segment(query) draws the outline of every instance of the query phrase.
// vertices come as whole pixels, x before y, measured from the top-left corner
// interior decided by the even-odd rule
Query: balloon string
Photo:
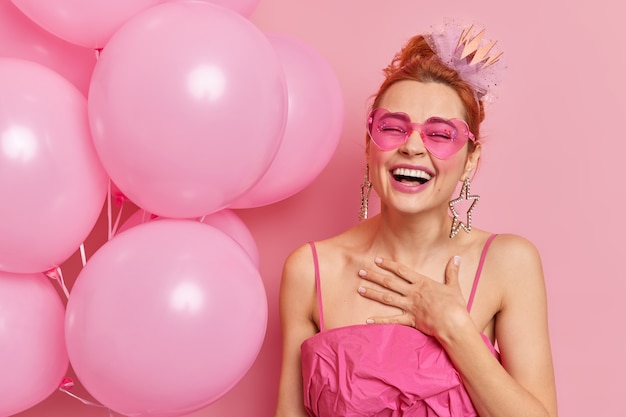
[[[159,217],[158,215],[151,213],[147,212],[146,210],[142,210],[142,217],[140,225],[153,220]]]
[[[84,243],[81,243],[80,248],[80,252],[82,264],[83,267],[85,267],[86,263],[86,259]]]
[[[123,209],[126,198],[122,193],[112,196],[111,180],[109,179],[108,189],[107,196],[107,207],[108,229],[108,239],[106,240],[111,240],[117,231],[120,222]],[[112,197],[116,197],[115,198],[115,204],[120,206],[115,222],[112,226]]]
[[[124,199],[121,199],[120,205],[120,209],[118,213],[117,217],[110,236],[115,236],[116,233],[119,225],[122,212],[123,208]]]
[[[102,405],[94,403],[90,401],[84,399],[72,393],[65,389],[60,387],[59,390],[83,403],[83,404],[98,407],[105,408],[107,408]]]
[[[62,392],[79,401],[86,405],[102,408],[107,408],[109,412],[109,417],[113,417],[113,413],[111,409],[109,409],[103,405],[87,400],[76,395],[68,391],[74,387],[74,383],[71,378],[65,377],[61,383],[58,389]]]
[[[63,275],[60,267],[58,266],[56,267],[51,269],[45,272],[44,274],[49,278],[57,281],[61,287],[67,299],[69,299],[69,292],[64,282]]]
[[[111,195],[111,182],[110,178],[108,183],[107,200],[107,209],[108,231],[108,236],[107,240],[111,240],[112,234],[112,216]]]

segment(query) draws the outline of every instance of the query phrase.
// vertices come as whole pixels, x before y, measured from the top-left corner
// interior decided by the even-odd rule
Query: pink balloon
[[[212,3],[225,7],[229,8],[248,18],[250,18],[256,9],[260,1],[258,0],[206,0]]]
[[[9,0],[0,0],[0,56],[25,59],[37,62],[48,67],[62,75],[74,84],[86,95],[94,66],[96,62],[94,51],[80,47],[62,40],[43,29],[27,17]]]
[[[9,416],[30,408],[45,399],[57,389],[67,371],[69,362],[64,337],[64,326],[65,310],[62,302],[53,286],[43,274],[17,274],[0,271],[0,368],[2,372],[0,379],[0,416]]]
[[[231,204],[231,208],[247,208],[267,205],[287,198],[299,192],[311,184],[326,166],[332,157],[337,147],[343,126],[344,104],[341,86],[333,70],[323,56],[306,43],[296,38],[282,34],[266,34],[279,56],[286,76],[288,93],[288,112],[286,128],[283,139],[276,156],[267,171],[256,185]]]
[[[126,196],[144,210],[164,217],[183,218],[197,217],[220,210],[252,187],[267,170],[279,147],[285,125],[287,102],[285,77],[274,49],[263,33],[244,17],[228,9],[205,2],[177,1],[155,6],[131,19],[112,37],[96,65],[89,94],[89,115],[96,148],[110,177]]]
[[[215,227],[234,239],[248,254],[256,266],[259,267],[259,257],[258,248],[255,240],[247,226],[235,212],[227,209],[224,209],[200,218],[201,222]],[[157,219],[166,219],[163,217],[159,217],[143,210],[139,209],[126,220],[118,230],[118,234],[135,226],[141,224]]]
[[[131,17],[145,9],[167,0],[56,0],[52,1],[30,0],[11,0],[22,12],[40,26],[58,37],[74,44],[93,49],[104,47],[107,42],[116,30]]]
[[[0,194],[3,200],[0,206],[0,270],[25,273],[44,272],[64,262],[74,253],[92,230],[101,211],[107,188],[107,178],[94,149],[88,126],[86,98],[68,81],[48,68],[33,62],[12,58],[0,58]]]
[[[66,339],[70,361],[83,386],[102,404],[124,415],[141,416],[181,416],[207,406],[232,389],[249,369],[255,360],[264,339],[267,321],[267,301],[260,274],[248,255],[234,240],[218,229],[195,221],[178,219],[165,219],[136,226],[108,241],[92,256],[78,276],[69,298],[66,319]]]

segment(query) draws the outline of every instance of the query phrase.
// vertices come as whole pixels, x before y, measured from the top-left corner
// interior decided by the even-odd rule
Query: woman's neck
[[[441,254],[441,248],[450,244],[449,234],[452,220],[448,214],[442,210],[412,214],[401,213],[381,207],[381,213],[373,219],[373,232],[371,236],[371,248],[381,256],[389,256],[395,260],[409,265],[423,262],[436,252]]]

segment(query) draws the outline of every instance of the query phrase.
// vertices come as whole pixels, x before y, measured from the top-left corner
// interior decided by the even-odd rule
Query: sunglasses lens
[[[468,140],[468,130],[466,126],[462,121],[455,119],[448,120],[437,118],[430,118],[422,127],[422,136],[424,144],[431,154],[440,159],[444,159],[448,158],[460,150]]]
[[[412,131],[412,127],[409,120],[401,114],[397,113],[391,113],[382,108],[377,108],[371,113],[369,121],[369,133],[371,138],[378,147],[382,150],[390,150],[398,148],[405,142]]]

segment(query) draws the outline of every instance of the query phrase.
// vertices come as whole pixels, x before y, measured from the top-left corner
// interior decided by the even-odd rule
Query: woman
[[[546,294],[540,257],[530,241],[515,235],[497,235],[471,227],[471,214],[479,198],[470,193],[470,182],[481,154],[480,125],[499,55],[471,28],[456,34],[450,26],[445,32],[411,38],[385,71],[386,78],[375,97],[367,122],[366,176],[363,188],[362,215],[367,218],[367,197],[372,186],[381,200],[381,213],[334,237],[297,248],[285,261],[280,298],[281,322],[283,333],[283,362],[276,417],[324,416],[557,416],[556,396],[547,320]],[[463,185],[459,198],[452,197],[459,182]],[[460,208],[471,203],[465,215]]]

